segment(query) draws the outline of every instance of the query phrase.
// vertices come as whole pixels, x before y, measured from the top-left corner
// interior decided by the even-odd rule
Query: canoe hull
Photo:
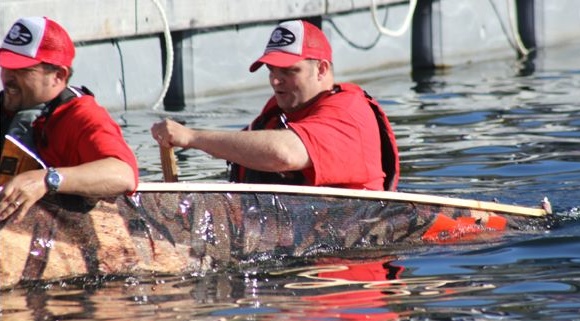
[[[175,190],[161,191],[141,191],[130,197],[126,196],[97,200],[61,195],[46,198],[33,207],[21,223],[15,224],[10,220],[0,223],[0,288],[16,286],[21,281],[52,280],[86,275],[202,272],[262,257],[303,256],[349,249],[376,249],[399,243],[418,244],[428,242],[471,242],[516,232],[544,230],[547,225],[547,218],[505,214],[487,210],[378,198],[347,197],[343,195],[280,193],[250,190],[244,192]]]

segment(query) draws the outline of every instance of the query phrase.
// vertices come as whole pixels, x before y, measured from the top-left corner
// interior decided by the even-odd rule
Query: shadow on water
[[[392,122],[400,147],[402,176],[399,190],[536,206],[546,195],[551,201],[560,222],[558,228],[466,244],[446,244],[403,247],[395,245],[374,250],[319,254],[301,258],[264,256],[224,270],[189,275],[154,275],[150,277],[110,276],[68,280],[52,283],[34,284],[0,293],[0,317],[4,320],[175,320],[280,320],[297,319],[320,320],[580,320],[580,114],[580,67],[577,62],[580,46],[560,49],[531,62],[498,61],[424,73],[371,78],[360,82],[383,106]],[[244,127],[261,108],[269,93],[261,92],[198,103],[180,114],[173,114],[189,126],[235,130]],[[149,134],[150,124],[167,114],[131,111],[123,115],[127,123],[123,131],[138,157],[143,181],[161,181],[161,170],[157,147]],[[225,180],[225,162],[193,150],[178,151],[181,180],[209,181]]]

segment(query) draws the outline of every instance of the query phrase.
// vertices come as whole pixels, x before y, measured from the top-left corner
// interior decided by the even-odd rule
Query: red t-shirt
[[[106,109],[97,104],[93,96],[86,95],[72,99],[68,102],[56,108],[45,125],[41,120],[34,124],[35,132],[40,136],[44,134],[44,138],[36,139],[39,155],[48,165],[56,167],[64,167],[75,166],[85,163],[110,157],[118,158],[130,165],[133,169],[136,185],[139,181],[139,174],[136,157],[124,139],[120,127],[111,117]]]
[[[350,84],[343,84],[339,92],[323,97],[307,108],[287,115],[289,128],[296,132],[306,147],[313,164],[313,168],[304,170],[303,173],[310,184],[316,186],[331,186],[358,189],[383,190],[383,183],[385,175],[382,169],[381,158],[381,144],[379,131],[376,118],[362,90],[357,86]]]

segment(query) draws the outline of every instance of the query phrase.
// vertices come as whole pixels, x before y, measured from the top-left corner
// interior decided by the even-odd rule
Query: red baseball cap
[[[17,69],[30,67],[38,64],[42,62],[62,66],[71,67],[75,54],[75,47],[66,30],[54,21],[44,17],[29,17],[22,18],[15,22],[8,33],[5,37],[0,48],[0,67],[10,69]]]
[[[293,20],[280,23],[272,33],[263,55],[249,67],[250,72],[254,72],[264,64],[267,64],[283,68],[288,67],[302,60],[307,59],[327,60],[332,62],[332,49],[324,33],[317,27],[307,21],[297,20]]]

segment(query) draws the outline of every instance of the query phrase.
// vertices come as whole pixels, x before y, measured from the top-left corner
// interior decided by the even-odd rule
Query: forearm
[[[264,171],[278,172],[304,169],[310,167],[312,163],[305,146],[296,133],[289,129],[245,131],[223,131],[190,129],[174,121],[167,119],[153,125],[151,129],[152,136],[162,146],[168,147],[177,146],[185,148],[193,148],[201,150],[215,157],[231,161],[252,169]]]
[[[282,171],[299,170],[311,166],[311,162],[305,147],[299,137],[292,130],[271,130],[249,131],[234,132],[222,131],[205,131],[193,130],[188,147],[190,147],[202,150],[215,157],[225,159],[256,170],[269,171]]]
[[[108,158],[87,163],[75,167],[57,168],[63,177],[63,181],[58,191],[60,193],[92,197],[106,197],[131,192],[136,189],[133,170],[127,163],[115,158]]]
[[[124,162],[114,158],[108,158],[73,167],[62,167],[56,169],[63,177],[58,193],[79,195],[89,197],[108,197],[134,191],[136,187],[132,168]],[[23,172],[16,176],[0,189],[0,221],[17,212],[17,221],[21,219],[35,203],[48,192],[48,187],[44,181],[47,171],[42,169]]]

